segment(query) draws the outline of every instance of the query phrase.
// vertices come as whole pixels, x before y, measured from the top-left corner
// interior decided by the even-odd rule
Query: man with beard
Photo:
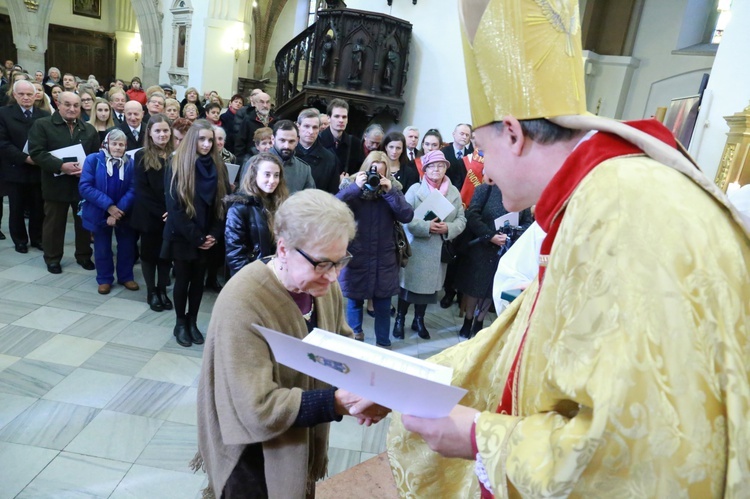
[[[271,98],[267,93],[260,93],[256,95],[254,99],[255,107],[254,111],[247,107],[247,114],[242,119],[239,130],[235,138],[235,151],[233,151],[242,165],[251,156],[251,149],[254,143],[253,138],[255,131],[260,128],[272,126],[271,123],[275,121],[274,117],[270,114]],[[235,118],[235,122],[240,119],[239,111]]]
[[[299,139],[299,135],[297,127],[291,120],[282,120],[277,122],[273,128],[274,134],[274,143],[272,152],[279,156],[283,163],[284,167],[284,177],[290,195],[298,191],[309,188],[315,188],[315,183],[311,173],[311,169],[309,165],[295,156],[295,149]]]
[[[316,187],[335,195],[339,189],[339,169],[336,156],[331,152],[323,147],[317,139],[320,131],[320,112],[313,107],[302,111],[299,115],[297,121],[300,134],[299,142],[296,148],[296,157],[309,164]]]

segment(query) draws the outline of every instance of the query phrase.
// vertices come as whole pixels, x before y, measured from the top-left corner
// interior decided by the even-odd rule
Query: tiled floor
[[[94,272],[86,271],[74,263],[72,243],[73,230],[69,223],[62,275],[48,274],[40,252],[31,248],[28,254],[16,253],[10,240],[0,241],[0,471],[0,499],[53,497],[170,498],[198,497],[206,482],[204,473],[193,474],[187,467],[196,450],[196,387],[201,364],[202,347],[179,347],[172,337],[173,312],[153,313],[145,303],[145,289],[134,293],[116,285],[109,296],[98,295]],[[336,474],[383,451],[389,419],[370,428],[360,427],[352,417],[331,426],[329,475]],[[406,341],[393,341],[394,350],[424,359],[457,342],[457,333],[461,322],[456,305],[447,311],[431,305],[428,309],[427,325],[434,339],[425,342],[409,331]],[[216,294],[205,294],[198,323],[206,331]],[[366,341],[374,344],[373,319],[365,317]],[[8,235],[6,214],[0,227]],[[141,282],[140,267],[136,265],[136,279]]]

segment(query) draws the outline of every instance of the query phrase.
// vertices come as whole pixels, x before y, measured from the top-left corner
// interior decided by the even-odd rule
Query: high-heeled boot
[[[394,321],[393,334],[394,338],[400,339],[404,339],[405,335],[404,331],[405,319],[410,304],[403,300],[399,299],[398,304],[398,308],[396,316]]]
[[[464,322],[459,332],[459,336],[463,338],[467,338],[467,339],[471,337],[472,330],[472,326],[473,318],[464,318]]]
[[[484,328],[484,321],[482,320],[478,320],[475,318],[472,325],[471,330],[471,336],[469,337],[473,338],[478,332]]]
[[[415,318],[414,322],[413,327],[416,326],[416,330],[420,338],[425,339],[430,339],[430,335],[425,325],[424,320],[427,304],[421,305],[415,305]]]

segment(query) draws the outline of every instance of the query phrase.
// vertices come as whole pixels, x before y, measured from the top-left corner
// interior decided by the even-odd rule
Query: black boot
[[[394,338],[400,339],[404,339],[405,335],[404,331],[405,319],[406,314],[408,310],[410,304],[403,300],[399,299],[398,304],[398,311],[395,318],[394,323],[393,334]]]
[[[414,321],[413,328],[417,331],[419,337],[423,339],[430,339],[430,335],[425,325],[424,320],[427,305],[415,305],[415,317]]]
[[[449,308],[452,304],[456,294],[455,290],[445,290],[445,294],[444,296],[440,301],[440,307],[445,309]]]
[[[159,287],[158,291],[162,305],[164,310],[171,310],[173,309],[173,305],[169,298],[165,287]]]
[[[160,312],[164,310],[164,306],[157,288],[149,288],[147,294],[147,302],[152,310],[155,311]]]
[[[460,329],[459,336],[463,338],[469,338],[471,337],[472,329],[472,323],[473,319],[469,318],[465,318],[464,321],[462,328]]]
[[[195,317],[188,317],[188,323],[189,333],[193,344],[200,345],[204,343],[204,338],[200,330],[198,329],[196,319]]]
[[[475,319],[473,322],[471,329],[471,336],[469,337],[474,337],[478,332],[484,328],[483,321],[484,320],[480,321]]]
[[[184,347],[189,347],[192,345],[190,333],[188,325],[188,321],[186,317],[177,317],[176,324],[173,332],[175,337],[178,344]]]

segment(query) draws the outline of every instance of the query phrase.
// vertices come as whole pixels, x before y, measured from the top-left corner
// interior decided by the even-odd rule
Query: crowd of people
[[[91,76],[85,81],[54,68],[31,75],[9,60],[2,94],[7,105],[0,109],[0,149],[3,155],[0,180],[10,205],[9,228],[16,251],[26,254],[30,247],[42,251],[49,273],[61,273],[65,226],[72,211],[75,234],[75,261],[85,269],[95,270],[99,293],[108,294],[117,283],[129,290],[139,290],[132,267],[140,260],[150,308],[155,311],[175,310],[175,340],[185,348],[205,341],[196,321],[204,289],[220,291],[222,277],[230,278],[250,263],[276,254],[275,215],[284,200],[299,191],[316,187],[345,201],[355,215],[359,231],[350,246],[351,262],[339,275],[347,306],[347,319],[357,339],[363,339],[362,319],[365,308],[375,319],[376,344],[390,349],[390,338],[403,339],[405,317],[412,302],[415,310],[411,329],[424,339],[431,338],[424,321],[426,310],[446,284],[446,297],[462,293],[467,320],[476,316],[479,324],[491,303],[491,291],[484,283],[497,264],[499,251],[508,241],[491,223],[505,212],[498,188],[489,185],[472,195],[483,182],[481,153],[473,148],[471,125],[456,125],[451,143],[446,143],[435,128],[422,135],[416,127],[386,132],[380,124],[371,124],[359,138],[347,133],[349,106],[345,100],[333,99],[324,114],[315,108],[303,109],[295,121],[279,119],[272,113],[270,96],[257,88],[247,97],[233,94],[226,105],[217,93],[188,88],[181,103],[168,84],[143,88],[139,78],[113,81],[107,91]],[[433,190],[443,194],[455,208],[443,221],[431,213],[429,218],[414,219],[414,212]],[[396,258],[393,224],[403,224],[414,255],[403,269]],[[482,293],[467,279],[454,283],[457,267],[470,264],[467,274],[481,280]],[[461,233],[466,241],[484,238],[479,245],[451,244]],[[457,259],[445,260],[446,247],[463,249]],[[467,339],[480,328],[472,324],[460,332]],[[467,220],[473,220],[472,229],[465,231]],[[167,290],[175,278],[171,299]]]

